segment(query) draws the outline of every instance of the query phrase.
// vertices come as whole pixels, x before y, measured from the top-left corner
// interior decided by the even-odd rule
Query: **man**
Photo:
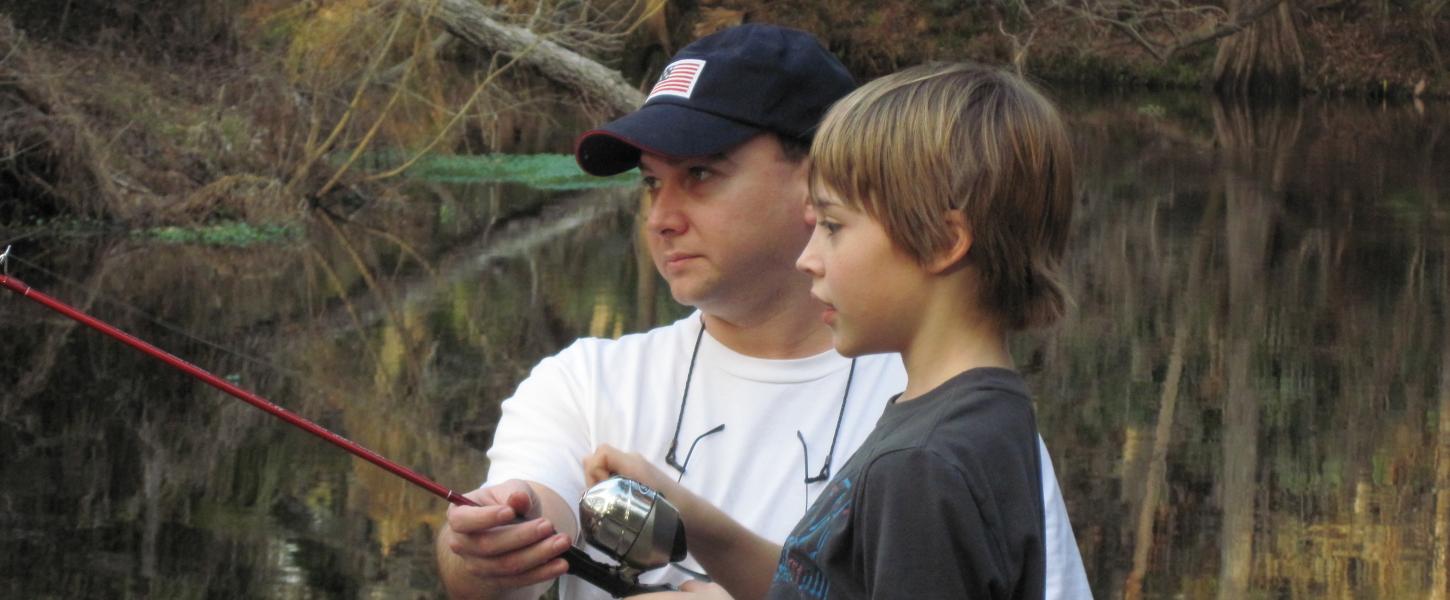
[[[652,199],[646,223],[650,253],[676,301],[699,310],[676,323],[616,340],[584,339],[539,364],[504,405],[485,486],[467,495],[485,507],[451,507],[438,541],[440,570],[451,596],[536,598],[567,567],[558,556],[579,532],[574,503],[585,489],[582,460],[601,444],[641,454],[746,527],[778,544],[874,425],[889,397],[904,389],[904,372],[897,355],[874,355],[848,360],[835,353],[819,306],[809,295],[809,279],[794,266],[812,231],[806,217],[809,140],[829,105],[855,88],[843,65],[806,33],[771,26],[745,25],[706,37],[680,50],[639,110],[579,138],[575,155],[584,171],[603,176],[638,167]],[[1046,450],[1042,470],[1046,523],[1049,597],[1081,597],[1088,594],[1080,559]],[[681,565],[644,574],[643,581],[681,582],[700,567],[689,559]],[[607,597],[573,577],[561,581],[561,598]]]

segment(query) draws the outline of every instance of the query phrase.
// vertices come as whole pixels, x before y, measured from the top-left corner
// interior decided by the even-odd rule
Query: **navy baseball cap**
[[[672,157],[704,156],[723,152],[764,131],[808,142],[829,106],[855,88],[855,82],[842,63],[807,32],[771,25],[745,24],[704,37],[679,50],[639,109],[599,128],[583,133],[575,142],[575,159],[585,172],[605,177],[637,167],[641,151]]]

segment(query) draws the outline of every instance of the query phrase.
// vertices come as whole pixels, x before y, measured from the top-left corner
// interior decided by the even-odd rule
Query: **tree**
[[[1235,35],[1226,36],[1220,40],[1212,74],[1215,89],[1226,95],[1241,95],[1265,93],[1269,95],[1295,94],[1299,88],[1305,63],[1290,5],[1280,0],[1250,0],[1227,0],[1229,15],[1236,22],[1244,22],[1248,26]]]

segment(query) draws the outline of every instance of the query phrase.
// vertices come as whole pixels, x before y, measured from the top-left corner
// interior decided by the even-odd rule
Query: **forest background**
[[[633,108],[673,51],[702,35],[742,22],[772,22],[813,31],[862,80],[927,60],[973,60],[1006,65],[1053,85],[1101,88],[1192,88],[1254,101],[1291,99],[1305,94],[1362,96],[1386,102],[1413,102],[1450,95],[1450,78],[1442,49],[1450,42],[1450,0],[829,0],[504,0],[485,3],[461,0],[4,0],[0,13],[0,223],[34,224],[60,217],[135,227],[231,220],[259,223],[297,219],[315,206],[398,197],[393,181],[422,155],[565,152],[578,130]]]

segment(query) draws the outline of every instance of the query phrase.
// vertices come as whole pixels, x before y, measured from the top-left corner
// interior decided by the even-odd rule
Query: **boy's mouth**
[[[834,326],[837,312],[835,308],[829,305],[827,305],[822,315],[823,322],[828,326]]]
[[[832,304],[824,300],[813,292],[811,294],[812,298],[823,305],[823,309],[822,319],[826,325],[830,326],[834,325],[837,310]]]

